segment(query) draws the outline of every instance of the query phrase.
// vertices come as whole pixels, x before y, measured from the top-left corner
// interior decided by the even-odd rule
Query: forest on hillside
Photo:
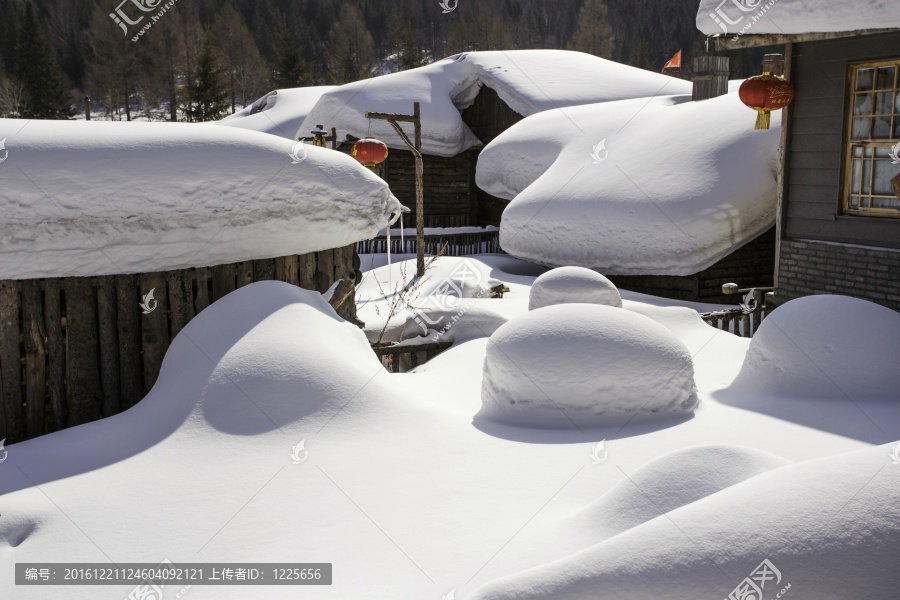
[[[684,77],[690,76],[690,58],[704,52],[705,39],[695,27],[697,0],[441,0],[449,13],[435,0],[0,0],[0,117],[67,118],[84,111],[83,97],[90,96],[94,118],[208,121],[235,112],[271,89],[347,82],[382,73],[415,67],[462,51],[537,48],[575,49],[657,72],[676,51],[683,50]],[[731,52],[732,78],[756,73],[759,51]]]

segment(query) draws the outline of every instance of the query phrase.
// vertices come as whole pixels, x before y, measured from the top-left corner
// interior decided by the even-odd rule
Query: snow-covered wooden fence
[[[429,255],[435,255],[444,248],[443,256],[463,256],[482,253],[502,253],[499,240],[499,229],[481,232],[426,234],[425,239],[425,253]],[[388,244],[387,237],[380,236],[369,240],[358,242],[356,247],[359,254],[382,254],[387,252]],[[390,244],[392,254],[416,254],[416,240],[414,236],[407,236],[402,240],[397,236],[391,235]]]
[[[763,306],[749,313],[744,313],[740,308],[735,308],[705,313],[700,313],[701,318],[710,325],[719,329],[744,337],[752,337],[758,329],[763,320],[774,308],[767,306]]]
[[[445,350],[452,346],[452,342],[435,342],[413,345],[405,345],[399,344],[380,346],[373,346],[373,350],[387,370],[393,373],[397,373],[416,368],[420,364],[427,362]]]
[[[322,252],[164,272],[106,276],[0,281],[0,438],[12,443],[115,414],[134,406],[154,385],[170,341],[197,314],[213,302],[236,289],[256,281],[279,280],[323,293],[339,278],[359,282],[359,258],[352,245]],[[345,319],[355,320],[355,303],[351,300],[336,308]],[[154,290],[154,300],[143,309],[141,303],[150,290]]]

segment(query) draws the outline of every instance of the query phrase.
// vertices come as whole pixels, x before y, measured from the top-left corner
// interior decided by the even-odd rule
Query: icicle
[[[386,231],[387,239],[387,259],[389,282],[389,293],[393,292],[392,280],[391,265],[391,225],[392,224],[388,223]]]
[[[405,254],[404,229],[403,218],[403,214],[401,211],[400,216],[400,227],[401,249],[401,254]]]

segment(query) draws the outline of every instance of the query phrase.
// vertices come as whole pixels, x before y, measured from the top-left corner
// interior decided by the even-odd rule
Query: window
[[[853,65],[850,68],[850,99],[847,132],[843,203],[844,213],[871,216],[900,217],[900,199],[893,190],[891,180],[900,175],[900,59]]]

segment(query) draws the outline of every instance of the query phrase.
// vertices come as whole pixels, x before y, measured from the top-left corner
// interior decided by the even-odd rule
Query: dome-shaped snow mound
[[[534,282],[530,292],[529,301],[529,310],[560,304],[577,303],[597,304],[618,307],[622,307],[622,300],[618,290],[612,282],[602,275],[590,269],[574,266],[568,266],[553,269],[539,276]]]
[[[566,304],[537,309],[504,324],[490,337],[484,361],[481,417],[497,421],[530,426],[571,427],[601,422],[610,417],[647,413],[680,413],[692,410],[697,404],[692,359],[686,347],[666,328],[645,316],[608,306],[585,304]]]
[[[850,399],[900,399],[900,371],[897,367],[900,350],[900,313],[864,300],[839,295],[819,295],[799,298],[788,302],[766,317],[752,340],[742,368],[732,387],[780,396]]]

